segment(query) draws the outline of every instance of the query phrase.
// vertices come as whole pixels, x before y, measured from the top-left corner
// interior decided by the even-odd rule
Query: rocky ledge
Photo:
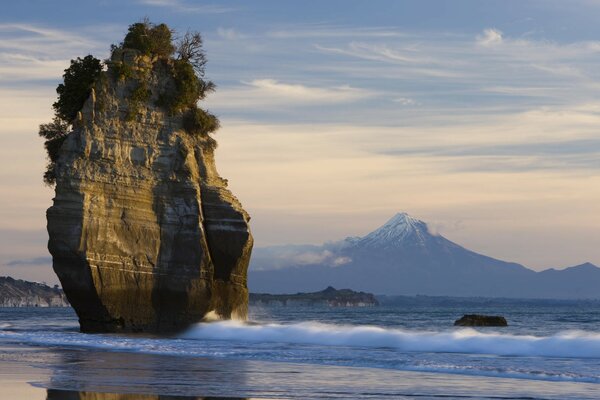
[[[322,305],[334,307],[370,307],[379,305],[378,301],[372,293],[358,292],[348,289],[337,290],[331,286],[320,292],[289,294],[276,294],[250,293],[250,304],[255,305],[270,305],[293,306],[309,306]]]
[[[41,283],[32,282],[21,280],[17,280],[10,277],[0,277],[0,307],[68,307],[69,304],[62,290],[56,286],[51,287]]]

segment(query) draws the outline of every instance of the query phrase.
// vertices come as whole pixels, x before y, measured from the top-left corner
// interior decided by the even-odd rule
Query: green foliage
[[[45,139],[44,146],[48,156],[48,163],[43,178],[46,184],[51,185],[55,183],[55,165],[58,159],[59,151],[67,136],[70,122],[74,120],[77,114],[81,110],[102,70],[102,63],[91,55],[73,60],[68,68],[64,70],[63,83],[59,84],[57,88],[58,99],[53,105],[55,116],[51,123],[40,125],[38,134]]]
[[[170,107],[173,111],[183,109],[192,105],[197,101],[200,96],[200,81],[196,75],[192,66],[188,62],[181,60],[176,60],[173,65],[173,75],[176,87],[176,93]]]
[[[91,55],[81,58],[75,60],[71,60],[71,66],[65,70],[63,77],[64,83],[58,85],[57,89],[58,99],[53,105],[56,115],[64,121],[72,121],[83,106],[90,93],[94,83],[102,70],[102,62]]]
[[[166,24],[155,25],[146,20],[142,22],[130,25],[128,32],[122,44],[122,48],[135,49],[146,55],[154,55],[165,58],[170,57],[176,49],[172,43],[172,33]]]
[[[43,124],[39,125],[39,133],[38,131],[39,136],[47,140],[50,140],[66,135],[68,130],[69,125],[63,120],[56,116],[51,123]]]
[[[55,164],[58,159],[59,151],[67,136],[68,128],[69,127],[68,123],[56,116],[55,116],[52,122],[47,124],[40,124],[38,134],[45,139],[44,146],[47,152],[48,158],[49,160],[43,178],[46,184],[51,185],[55,183],[55,174],[54,172]]]
[[[195,106],[196,102],[205,98],[208,93],[214,91],[215,87],[214,83],[198,78],[192,65],[187,61],[181,59],[174,60],[171,69],[171,73],[175,83],[175,90],[168,93],[162,93],[159,97],[157,104],[167,109],[170,113],[174,114],[182,110]]]
[[[133,121],[140,110],[141,106],[149,100],[151,96],[151,92],[148,87],[146,81],[139,81],[137,86],[131,93],[128,98],[129,102],[129,108],[126,117],[127,121]]]
[[[133,69],[130,65],[121,62],[117,63],[110,64],[110,70],[115,78],[118,80],[124,80],[132,78],[136,75]]]
[[[208,134],[214,132],[220,127],[220,123],[217,117],[209,112],[197,107],[192,107],[184,114],[183,123],[185,131],[192,135],[208,136]]]

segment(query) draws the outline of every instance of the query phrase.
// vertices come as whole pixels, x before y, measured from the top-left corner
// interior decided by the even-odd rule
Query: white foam
[[[484,333],[471,329],[450,330],[443,332],[414,331],[370,326],[347,326],[307,322],[291,324],[249,324],[238,321],[221,321],[198,324],[179,337],[138,337],[104,334],[91,335],[74,332],[16,331],[0,329],[0,345],[4,340],[11,343],[95,349],[105,351],[129,352],[190,357],[243,358],[247,357],[267,361],[285,361],[288,355],[268,343],[326,346],[309,349],[294,349],[310,355],[310,363],[331,364],[330,354],[340,351],[352,359],[351,365],[416,371],[541,380],[547,381],[600,382],[600,375],[585,367],[579,368],[591,358],[600,358],[600,333],[577,331],[564,332],[544,337],[495,333]],[[536,361],[529,361],[522,367],[519,361],[506,360],[476,365],[457,363],[440,353],[457,353],[528,357],[541,357]],[[370,349],[379,347],[398,352],[398,359],[413,360],[406,363],[375,362],[364,356],[373,353]],[[562,357],[569,366],[569,370],[546,367],[547,357]],[[400,355],[409,352],[426,353],[414,359]],[[292,354],[290,361],[298,361]],[[308,362],[302,356],[299,362]],[[255,342],[267,345],[256,346]],[[271,348],[272,352],[264,350]]]
[[[600,358],[600,333],[577,331],[566,331],[550,336],[543,337],[527,335],[514,335],[498,333],[483,333],[470,328],[441,332],[428,332],[393,329],[371,326],[346,326],[307,322],[291,324],[275,324],[251,325],[236,321],[223,321],[205,324],[197,324],[186,332],[181,337],[186,339],[258,342],[274,342],[334,346],[367,347],[385,347],[407,352],[486,354],[506,356],[530,356],[584,358]]]

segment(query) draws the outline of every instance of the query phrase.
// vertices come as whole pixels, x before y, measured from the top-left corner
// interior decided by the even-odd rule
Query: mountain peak
[[[595,271],[599,269],[600,268],[590,262],[586,262],[586,263],[581,264],[571,267],[563,269],[566,270],[572,270],[570,271],[577,270],[581,271],[584,270],[591,271]]]
[[[418,244],[424,243],[424,239],[429,235],[426,223],[411,216],[403,211],[395,215],[379,228],[359,240],[361,245],[384,247],[395,247],[405,242],[411,237]]]
[[[379,228],[374,232],[383,230],[388,231],[394,231],[398,233],[403,232],[408,232],[416,230],[423,230],[427,231],[427,227],[426,223],[411,216],[405,212],[400,212],[395,215]]]
[[[389,224],[420,223],[424,223],[424,222],[413,217],[408,214],[409,213],[403,212],[399,212],[387,221],[384,225],[385,226]]]

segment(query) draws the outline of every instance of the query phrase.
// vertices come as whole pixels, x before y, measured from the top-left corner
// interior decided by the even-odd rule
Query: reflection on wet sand
[[[491,399],[536,398],[559,400],[566,398],[600,399],[600,385],[565,382],[525,381],[516,379],[477,377],[437,373],[298,364],[167,355],[156,355],[139,353],[107,352],[78,349],[60,349],[56,352],[43,350],[35,353],[36,364],[49,370],[48,380],[41,379],[35,385],[49,390],[34,399],[59,400],[69,400],[190,399],[324,399],[411,399],[434,398]],[[23,354],[10,353],[10,357],[19,357]],[[5,399],[0,385],[0,399]],[[32,398],[21,396],[18,400]]]
[[[47,400],[257,400],[259,399],[254,399],[235,397],[207,397],[185,396],[157,395],[122,393],[107,393],[95,392],[77,391],[65,390],[47,389]]]

